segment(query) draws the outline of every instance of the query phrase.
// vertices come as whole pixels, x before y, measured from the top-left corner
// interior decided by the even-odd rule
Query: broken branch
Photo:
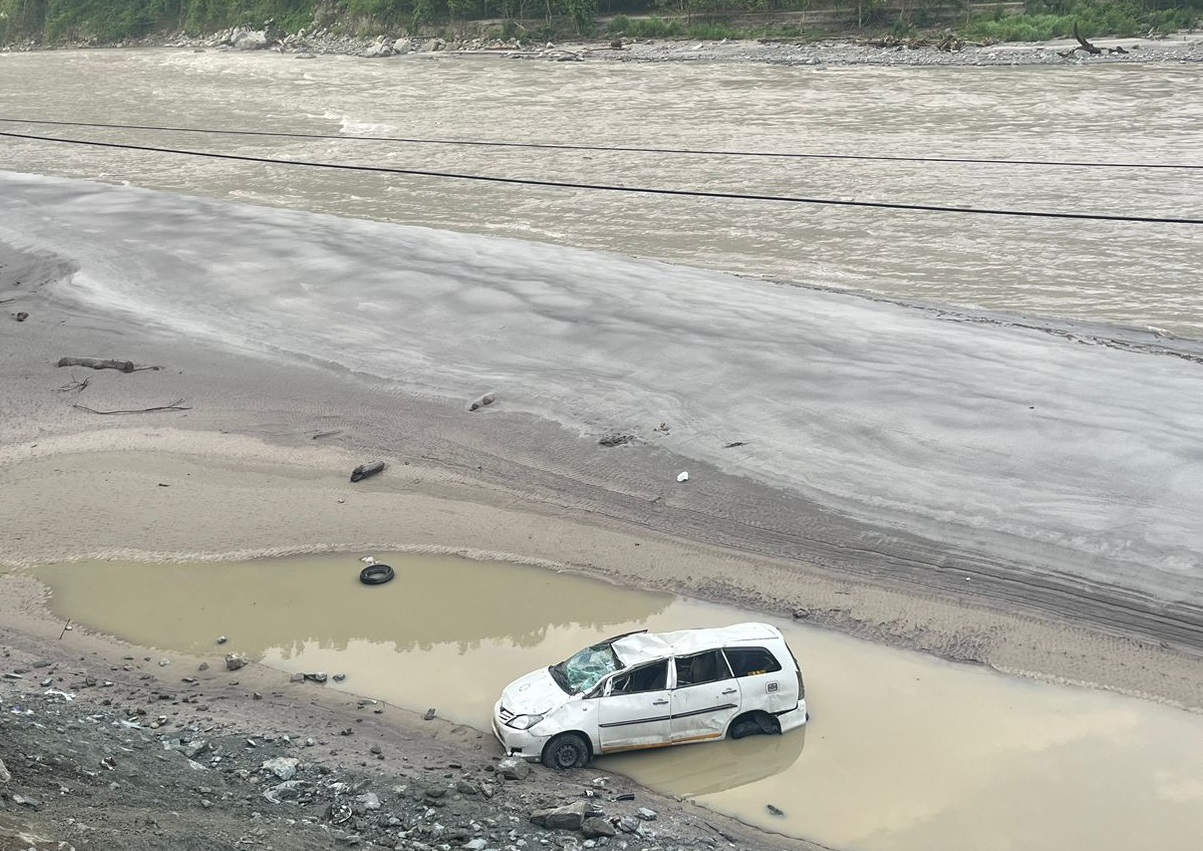
[[[71,392],[69,391],[81,392],[86,389],[90,382],[91,378],[86,378],[81,381],[73,375],[72,381],[58,388],[58,392]]]
[[[161,406],[156,406],[142,409],[120,410],[109,410],[105,411],[93,409],[89,407],[77,404],[72,407],[82,410],[101,415],[124,414],[135,414],[152,412],[190,410],[192,406],[186,406],[180,405],[184,400],[181,398],[170,404]]]
[[[113,369],[127,373],[145,370],[160,370],[160,366],[137,366],[131,361],[125,361],[109,359],[64,357],[58,361],[57,367],[72,366],[80,366],[95,369]]]

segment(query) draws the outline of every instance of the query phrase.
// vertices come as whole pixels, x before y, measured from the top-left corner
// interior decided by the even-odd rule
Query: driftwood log
[[[1077,51],[1081,50],[1091,55],[1099,55],[1104,53],[1111,54],[1126,54],[1129,52],[1121,46],[1110,48],[1099,48],[1080,35],[1076,21],[1073,30],[1073,36],[1079,43],[1077,46],[1067,51],[1059,51],[1057,54],[1064,58],[1071,58]]]
[[[58,367],[71,366],[78,366],[96,369],[112,369],[128,373],[146,370],[160,370],[160,366],[137,366],[132,361],[81,357],[61,357],[57,364]]]
[[[95,369],[112,369],[128,373],[137,371],[162,369],[158,366],[137,366],[131,361],[109,359],[64,357],[57,362],[57,367],[72,366],[80,366]]]

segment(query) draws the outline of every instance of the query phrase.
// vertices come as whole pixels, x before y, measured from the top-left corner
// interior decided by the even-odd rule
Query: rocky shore
[[[163,47],[198,50],[277,51],[303,59],[323,55],[340,55],[374,59],[405,57],[487,56],[513,60],[653,62],[714,62],[825,66],[1017,66],[1118,63],[1203,62],[1203,33],[1192,31],[1140,38],[1095,38],[1087,43],[1092,50],[1072,39],[1038,43],[972,43],[948,33],[927,36],[821,40],[777,39],[703,41],[684,39],[633,39],[620,35],[598,39],[558,43],[522,39],[417,37],[402,35],[381,35],[371,38],[357,37],[318,27],[289,34],[270,24],[261,29],[233,28],[203,37],[157,36],[115,47]],[[40,45],[29,43],[5,48],[11,50],[41,49]],[[84,43],[69,46],[75,48],[110,46]]]
[[[282,674],[254,665],[228,670],[216,648],[212,661],[134,651],[129,647],[63,629],[62,641],[33,639],[3,628],[0,638],[0,850],[181,849],[188,851],[258,848],[321,849],[359,846],[417,851],[609,848],[649,851],[687,851],[732,847],[744,849],[805,848],[803,843],[761,835],[707,811],[653,794],[624,778],[589,769],[560,773],[505,757],[489,735],[427,714],[428,718],[309,682],[289,682]]]

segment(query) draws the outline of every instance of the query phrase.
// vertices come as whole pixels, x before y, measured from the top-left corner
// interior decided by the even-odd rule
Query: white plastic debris
[[[683,471],[678,475],[676,480],[679,482],[685,482],[689,480],[689,474],[687,471]]]

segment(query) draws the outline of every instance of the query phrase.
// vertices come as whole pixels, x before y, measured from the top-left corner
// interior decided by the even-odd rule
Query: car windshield
[[[550,667],[549,672],[560,687],[570,695],[589,691],[603,678],[621,667],[611,645],[611,640],[581,650],[566,660]]]

